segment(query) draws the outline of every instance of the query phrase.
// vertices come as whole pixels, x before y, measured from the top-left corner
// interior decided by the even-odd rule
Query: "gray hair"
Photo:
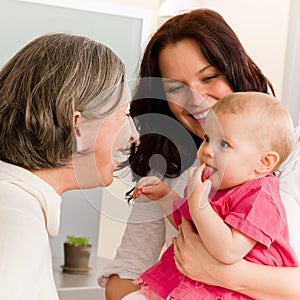
[[[35,169],[52,168],[65,166],[71,161],[74,132],[73,117],[74,110],[80,111],[85,119],[100,118],[110,114],[119,104],[123,92],[125,81],[125,66],[117,55],[105,45],[85,37],[61,33],[54,33],[38,37],[23,48],[4,66],[0,73],[0,159],[7,162],[29,169]]]

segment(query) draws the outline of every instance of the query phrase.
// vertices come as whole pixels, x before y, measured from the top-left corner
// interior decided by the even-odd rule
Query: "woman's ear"
[[[256,169],[256,171],[260,174],[267,173],[271,173],[277,164],[280,158],[279,154],[277,152],[273,151],[265,151],[260,161],[259,162],[258,166]]]
[[[80,133],[78,127],[79,122],[82,116],[81,113],[82,112],[76,111],[73,114],[73,124],[75,131],[76,135],[78,135],[79,137]]]

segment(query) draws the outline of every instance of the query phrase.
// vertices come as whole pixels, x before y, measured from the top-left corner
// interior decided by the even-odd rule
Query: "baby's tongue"
[[[216,171],[216,169],[210,166],[205,166],[205,167],[202,173],[202,181],[205,181],[206,180],[213,175]]]

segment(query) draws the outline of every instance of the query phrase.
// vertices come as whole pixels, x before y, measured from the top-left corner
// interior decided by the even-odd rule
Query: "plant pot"
[[[89,266],[89,261],[91,253],[91,249],[92,247],[91,245],[85,246],[77,246],[71,245],[67,243],[64,243],[64,265],[62,266],[63,270],[63,272],[75,274],[84,274],[88,273],[90,269]]]

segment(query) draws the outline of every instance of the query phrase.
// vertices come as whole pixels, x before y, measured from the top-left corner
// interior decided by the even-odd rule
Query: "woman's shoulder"
[[[292,153],[291,154],[282,166],[280,172],[279,176],[280,182],[280,191],[282,200],[285,206],[286,211],[288,220],[290,235],[291,243],[300,260],[300,248],[299,229],[300,207],[300,144],[299,140],[300,134],[300,126],[295,129],[295,141]]]
[[[282,200],[286,203],[290,202],[297,203],[296,209],[300,212],[300,143],[298,140],[300,131],[298,126],[296,133],[296,141],[293,148],[292,152],[288,158],[281,167],[280,171],[278,176],[280,180],[280,189]]]
[[[300,134],[300,126],[299,126],[295,128],[294,143],[294,145],[291,153],[287,159],[282,165],[280,168],[279,173],[279,177],[281,182],[283,182],[285,178],[298,174],[300,177],[300,140],[299,142]]]

